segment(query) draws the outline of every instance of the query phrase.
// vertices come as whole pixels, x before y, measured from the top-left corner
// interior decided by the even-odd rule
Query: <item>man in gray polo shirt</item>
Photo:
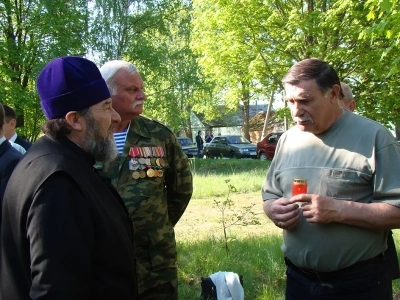
[[[385,299],[384,295],[389,279],[387,275],[383,252],[387,247],[387,230],[400,227],[400,150],[392,134],[385,128],[377,123],[343,109],[338,105],[338,99],[343,96],[340,86],[340,81],[336,72],[328,63],[318,59],[306,59],[295,64],[284,77],[283,82],[288,103],[296,125],[285,133],[279,140],[275,157],[272,162],[262,189],[265,213],[279,227],[283,229],[284,241],[282,247],[287,267],[286,299]],[[308,184],[308,193],[292,196],[292,184],[294,178],[305,178]]]

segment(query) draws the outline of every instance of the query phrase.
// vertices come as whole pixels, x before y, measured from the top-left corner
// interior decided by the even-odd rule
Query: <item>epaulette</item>
[[[155,119],[151,118],[141,115],[141,117],[142,117],[150,121],[152,121],[164,127],[173,134],[174,134],[173,130],[166,125]]]

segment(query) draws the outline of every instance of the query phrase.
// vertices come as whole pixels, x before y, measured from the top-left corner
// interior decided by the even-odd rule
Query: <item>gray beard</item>
[[[96,161],[106,163],[113,161],[118,155],[118,150],[114,139],[112,135],[107,135],[106,137],[102,136],[96,126],[96,122],[91,115],[86,116],[87,130],[85,137],[85,142],[83,146],[84,150],[93,156]]]

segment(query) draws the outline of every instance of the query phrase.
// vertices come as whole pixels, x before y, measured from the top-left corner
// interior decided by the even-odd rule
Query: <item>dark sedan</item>
[[[214,137],[212,141],[209,144],[205,145],[203,152],[207,158],[220,158],[224,157],[233,158],[256,158],[256,146],[250,142],[242,136],[238,135],[229,135],[225,136],[220,136]]]
[[[184,137],[177,137],[178,141],[181,146],[183,151],[189,158],[198,156],[197,155],[197,148],[196,143],[193,142],[190,138]]]

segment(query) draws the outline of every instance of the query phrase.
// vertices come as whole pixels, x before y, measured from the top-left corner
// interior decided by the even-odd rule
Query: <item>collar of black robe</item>
[[[91,166],[94,166],[95,162],[95,161],[94,157],[83,149],[78,145],[66,137],[62,136],[56,139],[70,151],[74,153]]]

